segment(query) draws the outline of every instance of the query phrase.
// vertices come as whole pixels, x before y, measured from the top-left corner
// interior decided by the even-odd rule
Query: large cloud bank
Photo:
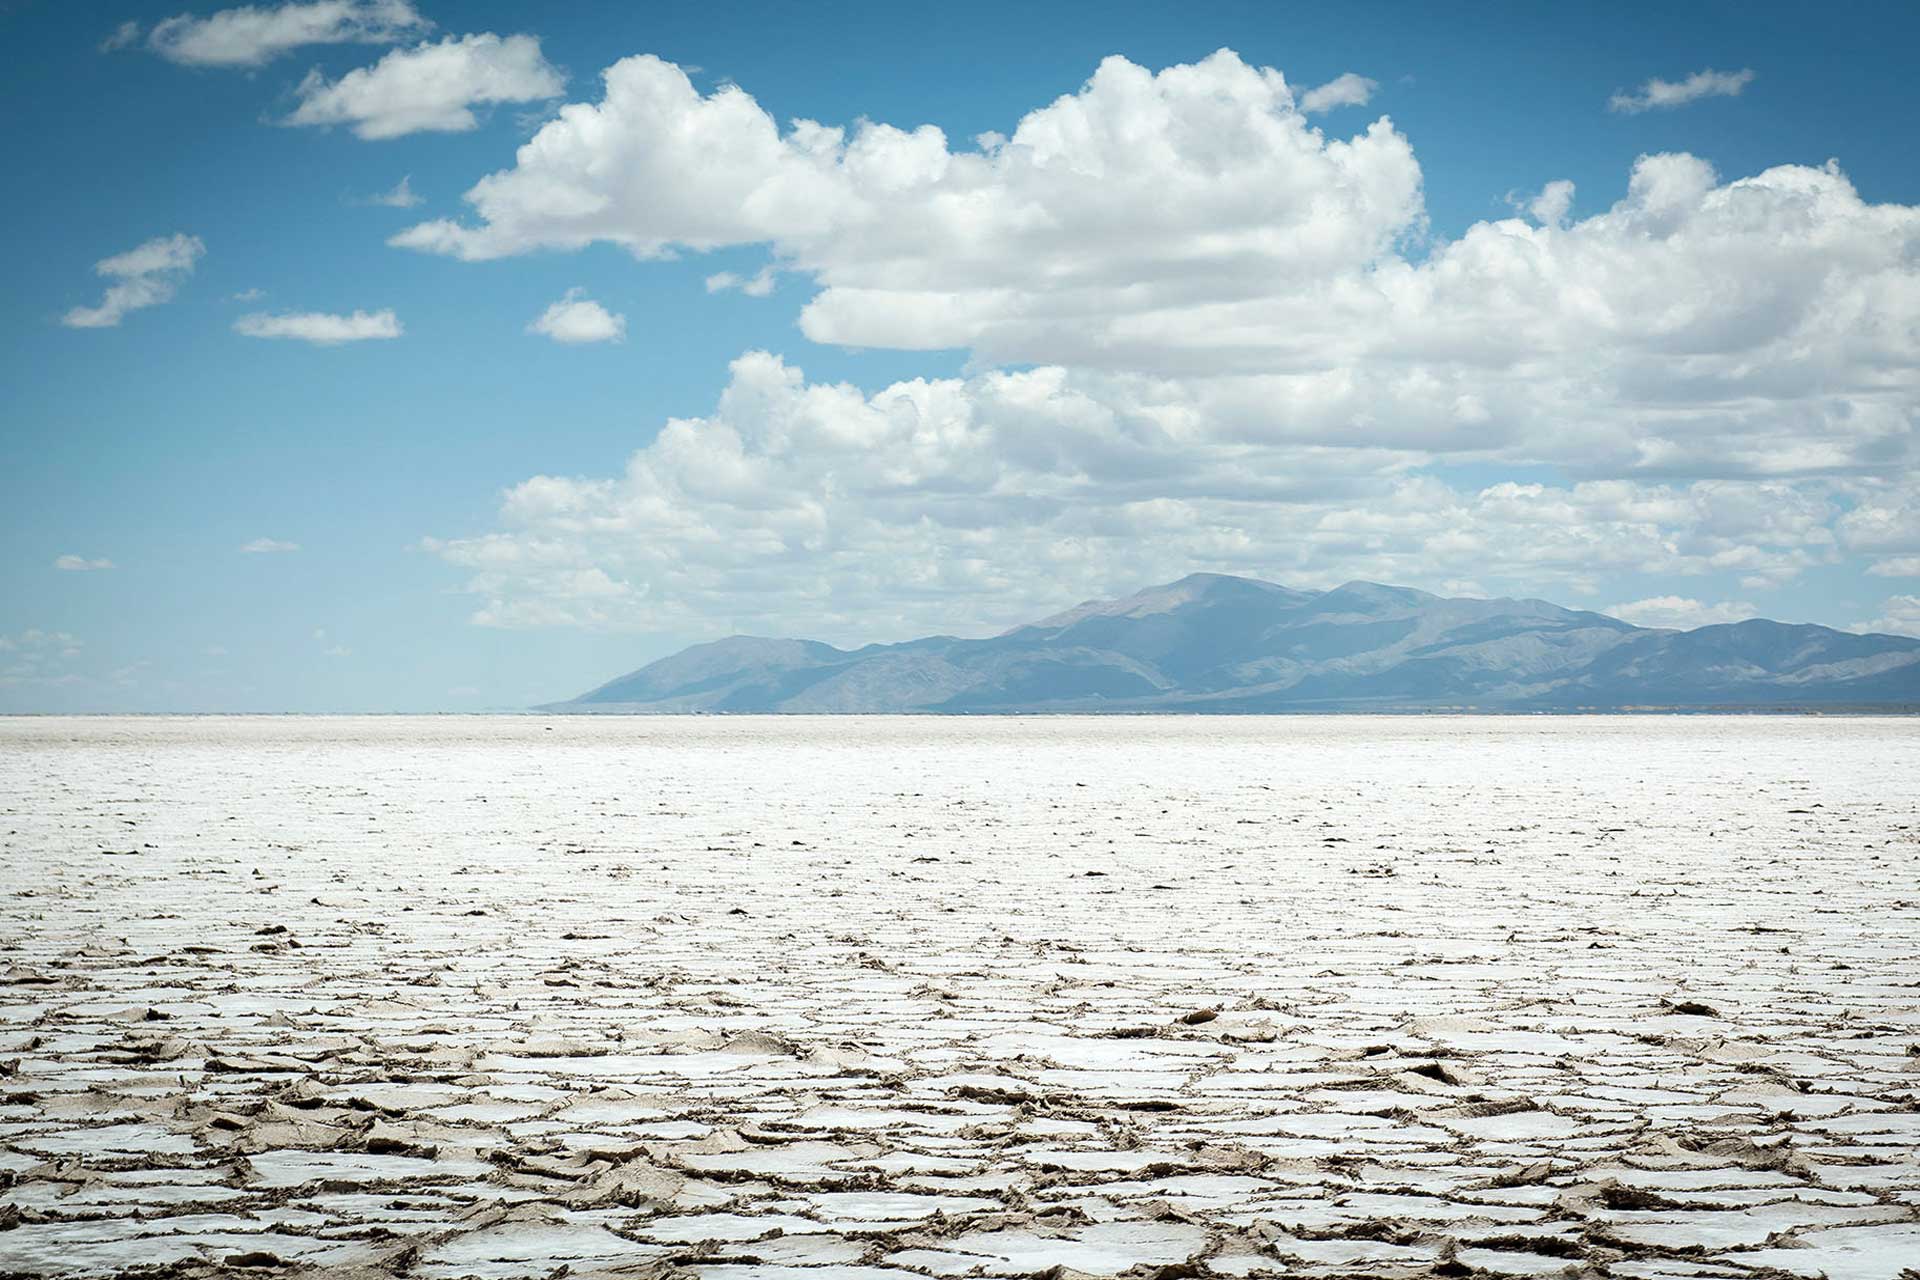
[[[815,282],[799,324],[818,343],[970,351],[977,375],[863,391],[811,384],[775,355],[742,356],[713,414],[670,424],[614,478],[534,477],[508,494],[497,532],[432,544],[470,572],[482,622],[694,629],[724,624],[860,636],[993,616],[1206,567],[1322,583],[1364,575],[1440,587],[1590,592],[1635,575],[1733,575],[1742,590],[1764,590],[1852,554],[1893,576],[1920,553],[1912,464],[1920,366],[1920,209],[1867,202],[1838,167],[1782,166],[1730,181],[1685,153],[1642,156],[1617,200],[1576,217],[1577,192],[1548,174],[1526,217],[1478,223],[1451,241],[1428,237],[1415,150],[1386,116],[1343,139],[1311,123],[1282,75],[1225,53],[1157,73],[1111,57],[1081,89],[961,148],[934,127],[781,125],[737,86],[703,94],[670,62],[636,56],[607,69],[600,102],[571,104],[469,195],[470,218],[419,223],[395,243],[472,260],[611,242],[644,259],[726,246],[763,245],[777,269]]]

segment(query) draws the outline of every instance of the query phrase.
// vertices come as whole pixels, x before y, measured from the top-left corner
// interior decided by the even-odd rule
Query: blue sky
[[[1358,576],[1457,593],[1536,595],[1668,626],[1762,615],[1920,633],[1920,490],[1913,469],[1920,306],[1920,184],[1909,73],[1920,17],[1913,5],[1803,6],[1138,6],[448,5],[330,0],[253,9],[27,2],[0,12],[12,60],[1,95],[15,127],[0,441],[0,710],[481,710],[562,698],[677,647],[739,629],[851,642],[983,630],[1201,568],[1324,587]],[[151,305],[99,311],[109,286],[131,280]],[[441,59],[440,95],[420,101],[424,58]],[[816,146],[795,119],[846,130]],[[156,240],[160,256],[95,270]],[[417,204],[376,203],[404,179]],[[627,67],[618,106],[600,76]]]

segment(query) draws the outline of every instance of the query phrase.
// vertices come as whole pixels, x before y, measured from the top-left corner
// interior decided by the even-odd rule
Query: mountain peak
[[[1865,707],[1920,709],[1920,638],[1869,636],[1759,620],[1679,631],[1640,628],[1606,616],[1532,600],[1447,598],[1411,588],[1355,580],[1321,593],[1220,573],[1196,573],[1115,599],[1098,599],[985,640],[936,637],[846,651],[812,641],[736,636],[690,648],[609,683],[558,709],[579,711],[888,712],[1170,711],[1253,712],[1332,710]]]
[[[1250,598],[1286,599],[1301,601],[1311,598],[1314,593],[1302,592],[1263,580],[1208,572],[1195,572],[1170,583],[1149,587],[1124,597],[1090,600],[1065,611],[1015,629],[1006,634],[1029,630],[1062,630],[1089,619],[1105,617],[1139,618],[1168,613],[1198,602],[1234,595]]]
[[[1322,604],[1338,601],[1358,601],[1412,605],[1441,599],[1433,594],[1412,588],[1393,586],[1361,580],[1351,580],[1322,594]]]

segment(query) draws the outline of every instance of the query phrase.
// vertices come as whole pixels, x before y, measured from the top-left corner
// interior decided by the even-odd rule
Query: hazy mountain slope
[[[1322,593],[1222,575],[1198,574],[1117,600],[1092,602],[984,640],[938,637],[848,651],[809,641],[739,637],[691,647],[553,708],[586,712],[768,712],[1259,711],[1471,707],[1522,709],[1643,706],[1920,706],[1920,640],[1754,620],[1684,632],[1638,628],[1612,617],[1535,600],[1448,599],[1412,589],[1356,582]]]
[[[715,642],[697,645],[598,687],[575,700],[575,704],[649,704],[671,702],[687,704],[666,709],[712,709],[743,693],[755,698],[784,686],[797,675],[828,666],[850,655],[818,642],[737,636]]]
[[[1685,631],[1644,632],[1594,663],[1584,677],[1592,696],[1609,703],[1648,703],[1699,702],[1753,705],[1813,703],[1920,703],[1920,641],[1902,637],[1853,634],[1816,626],[1752,620]]]

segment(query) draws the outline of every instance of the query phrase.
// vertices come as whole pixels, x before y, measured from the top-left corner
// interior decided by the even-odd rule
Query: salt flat
[[[95,1275],[177,1263],[169,1274],[692,1275],[709,1277],[1113,1275],[1807,1277],[1896,1280],[1920,1255],[1920,721],[1750,718],[818,719],[267,718],[0,720],[0,1272]]]

